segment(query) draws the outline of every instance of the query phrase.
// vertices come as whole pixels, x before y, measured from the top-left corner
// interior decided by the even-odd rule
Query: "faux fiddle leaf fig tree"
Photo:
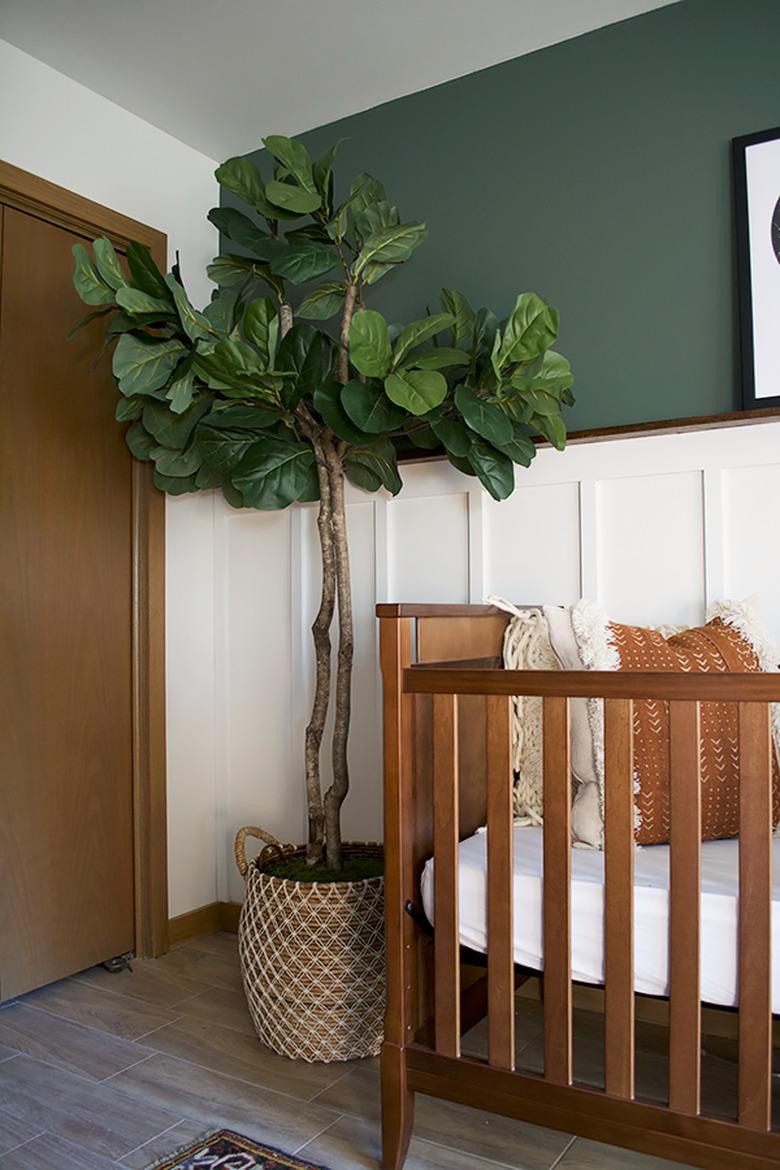
[[[313,710],[305,735],[305,770],[309,819],[308,864],[342,868],[340,811],[349,787],[347,748],[350,717],[353,629],[344,479],[365,491],[400,492],[399,444],[441,449],[460,472],[477,477],[493,499],[504,500],[515,487],[514,463],[527,468],[534,456],[533,432],[562,449],[567,438],[561,410],[573,402],[570,363],[551,348],[558,333],[558,311],[532,292],[519,295],[508,317],[501,322],[488,308],[473,309],[461,291],[442,289],[439,311],[400,326],[366,305],[374,284],[395,274],[427,236],[425,224],[403,220],[377,178],[358,174],[344,198],[334,198],[334,147],[314,162],[301,141],[273,135],[263,140],[273,167],[267,179],[248,157],[231,158],[216,170],[217,181],[246,206],[214,208],[208,217],[231,244],[207,269],[218,288],[202,311],[191,305],[177,265],[164,276],[142,244],[129,244],[125,267],[106,238],[94,240],[93,254],[75,245],[74,287],[96,316],[105,317],[107,342],[114,342],[113,371],[121,396],[115,411],[134,457],[153,462],[156,487],[173,495],[219,488],[231,506],[271,510],[317,500],[322,567],[321,603],[312,628],[317,662]],[[331,698],[335,703],[332,743],[332,782],[323,795],[320,774],[321,745]],[[338,661],[332,683],[331,626],[338,611]]]

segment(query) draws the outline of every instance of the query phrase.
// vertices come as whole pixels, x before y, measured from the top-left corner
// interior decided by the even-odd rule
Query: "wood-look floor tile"
[[[555,1170],[690,1170],[690,1168],[676,1161],[670,1161],[581,1138],[577,1138],[557,1166]]]
[[[220,953],[216,954],[194,948],[188,942],[157,959],[144,961],[156,968],[177,974],[209,986],[225,988],[238,991],[242,989],[241,973],[237,955]]]
[[[216,1072],[232,1076],[304,1100],[309,1100],[356,1066],[358,1062],[313,1064],[280,1056],[261,1044],[255,1035],[247,1035],[232,1028],[223,1027],[208,1020],[184,1017],[175,1023],[158,1030],[143,1041],[156,1051],[192,1062]]]
[[[102,1080],[150,1054],[149,1050],[129,1041],[69,1021],[22,1003],[18,1003],[0,1015],[0,1039],[20,1052],[96,1080]]]
[[[568,1135],[545,1128],[486,1113],[469,1107],[417,1094],[414,1134],[418,1138],[510,1167],[514,1170],[547,1170],[562,1153],[571,1139]],[[376,1070],[359,1068],[337,1082],[315,1099],[315,1104],[322,1104],[340,1112],[376,1122],[380,1114],[379,1079]]]
[[[164,1055],[157,1055],[112,1079],[110,1083],[150,1107],[156,1107],[214,1128],[231,1128],[248,1136],[288,1150],[299,1147],[337,1119],[338,1113],[317,1104],[305,1103]]]
[[[128,1170],[144,1170],[151,1165],[185,1147],[208,1133],[212,1129],[222,1127],[206,1126],[201,1122],[184,1119],[169,1129],[120,1159],[119,1165]]]
[[[105,1031],[128,1040],[134,1040],[155,1029],[174,1020],[179,1013],[175,1010],[157,1007],[120,995],[98,989],[72,979],[66,979],[29,993],[22,1002],[69,1020]]]
[[[212,1023],[235,1030],[247,1036],[255,1037],[256,1033],[250,1017],[243,991],[234,991],[223,988],[209,988],[208,990],[190,999],[183,1001],[177,1006],[176,1011],[180,1016]]]
[[[0,1158],[0,1169],[5,1170],[116,1170],[118,1163],[112,1159],[108,1159],[50,1134],[44,1134]]]
[[[41,1131],[42,1127],[31,1125],[7,1113],[0,1106],[0,1155],[36,1137]]]
[[[380,1124],[345,1116],[297,1152],[299,1156],[315,1163],[344,1170],[378,1170],[381,1156]],[[496,1170],[501,1164],[413,1137],[404,1170]]]
[[[163,967],[155,959],[132,962],[132,969],[113,973],[101,966],[91,968],[72,977],[76,981],[107,991],[143,1001],[159,1007],[168,1008],[207,989],[211,984],[178,974]]]
[[[147,1102],[141,1110],[135,1098],[120,1091],[114,1081],[97,1083],[22,1055],[0,1066],[0,1098],[3,1110],[18,1120],[71,1142],[109,1159],[117,1159],[176,1122],[181,1115],[167,1111],[153,1102]]]
[[[13,1047],[9,1047],[3,1044],[0,1044],[0,1062],[11,1058],[17,1054],[17,1052]],[[2,1013],[0,1013],[0,1024],[2,1021]],[[14,1007],[17,1005],[8,1005]]]
[[[234,962],[238,962],[238,939],[236,934],[231,932],[219,932],[212,934],[194,936],[187,941],[187,945],[193,949],[209,954],[227,957]]]

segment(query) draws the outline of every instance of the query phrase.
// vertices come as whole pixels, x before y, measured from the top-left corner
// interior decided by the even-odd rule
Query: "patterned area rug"
[[[148,1170],[235,1170],[328,1170],[323,1167],[260,1144],[228,1130],[220,1130],[153,1164]]]

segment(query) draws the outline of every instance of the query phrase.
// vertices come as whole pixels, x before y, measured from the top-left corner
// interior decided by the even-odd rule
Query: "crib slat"
[[[433,697],[434,742],[433,747],[434,844],[435,985],[435,1049],[444,1056],[460,1056],[460,968],[459,945],[458,872],[459,817],[458,812],[458,729],[456,696],[444,694]]]
[[[513,938],[513,781],[510,732],[510,698],[490,695],[487,699],[487,845],[488,867],[488,1061],[494,1067],[513,1070],[515,1058],[514,971]]]
[[[544,851],[543,883],[544,975],[544,1075],[547,1080],[564,1085],[571,1084],[572,1077],[571,921],[571,861],[569,713],[569,699],[545,697],[543,701]]]
[[[635,1065],[633,963],[634,817],[633,777],[633,716],[631,699],[604,700],[605,731],[605,1088],[607,1093],[628,1099],[634,1098]]]
[[[740,760],[739,923],[739,1123],[748,1128],[765,1132],[771,1127],[771,944],[772,852],[772,750],[768,704],[742,701],[739,706]]]
[[[671,830],[670,835],[670,919],[669,1104],[673,1110],[696,1116],[700,1109],[700,1058],[701,1036],[700,971],[700,889],[701,835],[700,718],[699,703],[690,701],[671,701],[670,707]]]

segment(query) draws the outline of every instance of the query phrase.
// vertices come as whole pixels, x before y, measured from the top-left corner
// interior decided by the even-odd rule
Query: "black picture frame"
[[[739,319],[739,361],[742,409],[747,411],[759,409],[780,408],[780,377],[772,380],[777,386],[777,393],[767,395],[765,371],[756,368],[755,335],[755,298],[754,277],[751,259],[751,213],[754,209],[748,170],[748,151],[753,147],[777,141],[780,153],[780,126],[770,129],[732,139],[732,154],[736,239],[737,290]],[[777,327],[777,368],[780,372],[780,318]],[[780,182],[778,180],[776,214],[780,215]],[[768,223],[764,230],[768,231],[767,246],[771,246],[772,228]],[[778,281],[780,281],[780,254],[776,254]]]

